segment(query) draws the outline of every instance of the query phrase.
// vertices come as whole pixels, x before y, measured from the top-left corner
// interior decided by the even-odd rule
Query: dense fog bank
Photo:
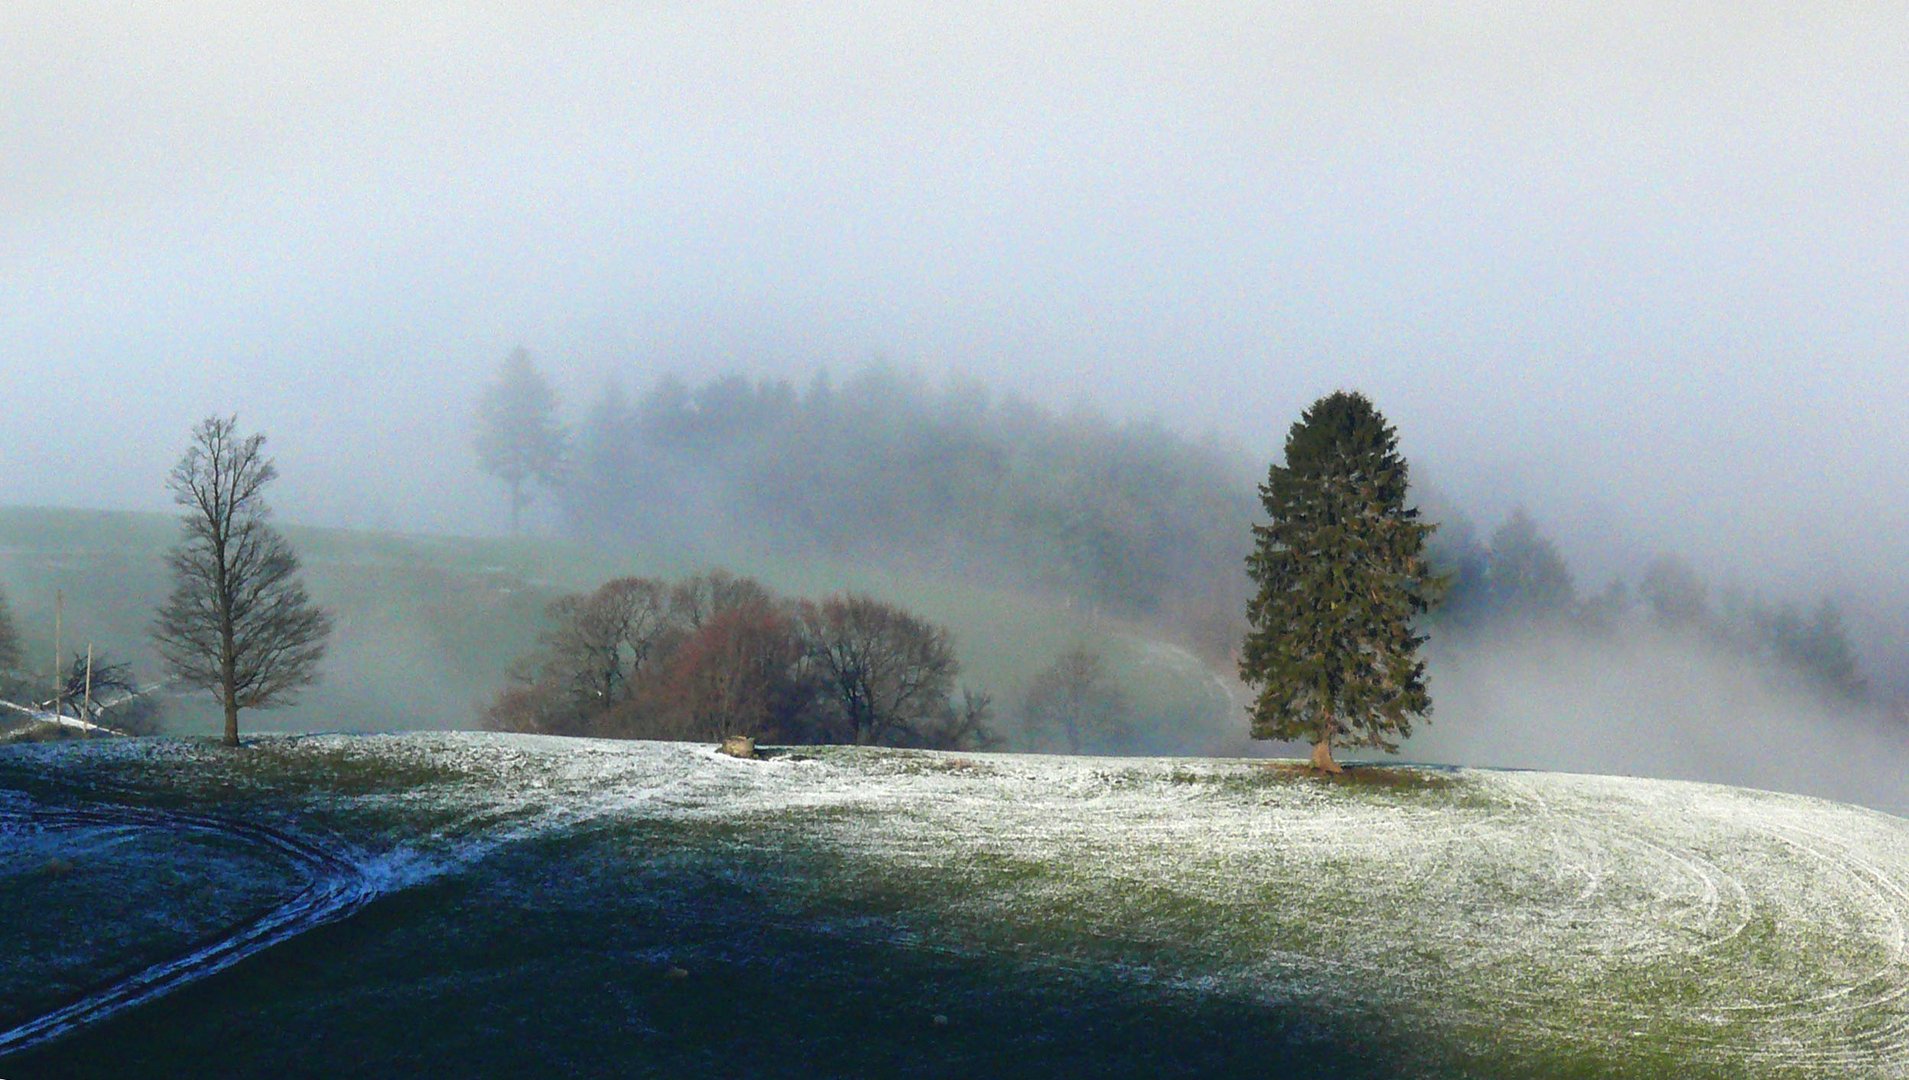
[[[1403,748],[1407,759],[1461,764],[1690,779],[1815,795],[1909,814],[1909,789],[1903,782],[1909,728],[1875,708],[1827,696],[1805,679],[1754,665],[1741,655],[1639,622],[1604,635],[1530,627],[1474,642],[1442,642],[1434,647],[1430,673],[1436,713]]]

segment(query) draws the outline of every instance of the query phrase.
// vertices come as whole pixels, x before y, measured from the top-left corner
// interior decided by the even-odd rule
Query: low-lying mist
[[[1903,784],[1907,728],[1875,707],[1837,701],[1802,681],[1771,671],[1713,644],[1643,622],[1605,634],[1532,626],[1465,640],[1434,642],[1430,672],[1435,714],[1405,745],[1402,757],[1429,762],[1687,779],[1799,793],[1853,802],[1894,813],[1909,813],[1909,788]]]

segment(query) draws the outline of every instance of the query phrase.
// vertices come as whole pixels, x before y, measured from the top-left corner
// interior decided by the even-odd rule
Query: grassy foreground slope
[[[125,741],[0,749],[0,812],[114,803],[152,813],[212,813],[293,832],[355,866],[378,895],[362,909],[69,1036],[0,1059],[6,1077],[178,1075],[215,1060],[222,1075],[1128,1075],[1808,1077],[1909,1076],[1909,821],[1840,804],[1715,786],[1581,776],[1371,767],[1353,784],[1328,784],[1261,762],[975,756],[826,747],[737,762],[699,746],[450,734],[271,738],[236,754],[197,741]],[[233,916],[228,909],[287,884],[269,855],[181,844],[174,861],[238,892],[224,905],[149,882],[160,831],[123,850],[81,827],[0,845],[0,900],[71,923],[64,943],[37,919],[0,922],[0,952],[36,976],[0,980],[0,1034],[47,1007],[45,987],[111,983]],[[121,924],[126,907],[173,915]]]
[[[1123,683],[1139,727],[1160,733],[1152,745],[1201,753],[1241,742],[1241,726],[1224,688],[1196,659],[1119,625],[1005,584],[951,583],[933,573],[901,574],[817,558],[772,557],[739,545],[728,551],[599,550],[548,539],[432,537],[346,530],[288,527],[315,599],[335,613],[336,629],[320,680],[292,709],[247,712],[241,721],[249,731],[448,729],[474,727],[480,705],[505,681],[512,661],[535,646],[546,604],[560,593],[591,588],[619,574],[672,578],[716,566],[755,576],[784,594],[815,596],[853,588],[899,603],[951,629],[967,683],[994,692],[1000,705],[1010,707],[1032,675],[1076,642],[1105,651],[1111,668],[1131,674]],[[0,581],[30,646],[29,662],[51,668],[54,594],[64,593],[67,650],[94,641],[150,679],[161,670],[146,631],[168,588],[163,559],[178,530],[174,517],[162,514],[0,507]],[[194,695],[168,704],[168,728],[182,734],[212,733],[221,721],[208,695]]]

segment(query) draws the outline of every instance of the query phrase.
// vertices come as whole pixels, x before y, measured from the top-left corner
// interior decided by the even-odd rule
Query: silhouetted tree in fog
[[[1427,541],[1426,556],[1429,564],[1436,570],[1445,586],[1436,610],[1436,617],[1441,625],[1463,630],[1474,628],[1490,616],[1488,585],[1490,555],[1468,516],[1433,492],[1416,486],[1412,492],[1424,517],[1437,522],[1437,529]]]
[[[1438,588],[1423,553],[1432,528],[1407,504],[1408,470],[1392,428],[1362,394],[1339,392],[1314,402],[1291,428],[1285,444],[1285,465],[1274,464],[1259,491],[1269,523],[1252,527],[1257,543],[1246,567],[1258,590],[1246,609],[1251,629],[1243,642],[1239,675],[1258,692],[1250,713],[1254,737],[1311,741],[1315,768],[1341,772],[1331,753],[1335,743],[1397,749],[1397,739],[1410,734],[1412,719],[1431,710],[1414,618],[1428,609],[1430,595]]]
[[[168,556],[173,588],[152,629],[156,645],[184,686],[211,689],[223,707],[225,744],[238,746],[238,713],[243,708],[292,704],[299,690],[315,680],[331,627],[330,616],[311,602],[298,575],[299,561],[287,541],[270,525],[263,490],[277,472],[263,453],[264,435],[238,436],[235,417],[209,417],[194,428],[191,444],[167,480],[175,502],[184,508],[181,539]]]
[[[591,539],[676,540],[688,546],[736,536],[792,554],[826,553],[944,571],[984,570],[993,579],[1053,589],[1130,612],[1164,616],[1186,627],[1223,624],[1229,637],[1211,651],[1223,654],[1237,640],[1236,621],[1244,596],[1232,568],[1243,554],[1253,506],[1235,457],[1147,424],[1117,422],[1084,411],[1061,416],[1024,402],[997,400],[972,384],[937,389],[907,369],[871,364],[838,383],[820,375],[801,390],[786,382],[721,375],[695,385],[665,376],[627,405],[608,393],[591,409],[577,441],[575,466],[562,493],[567,522]]]
[[[520,347],[508,354],[497,380],[484,389],[479,405],[476,421],[475,445],[481,467],[508,485],[512,535],[518,534],[522,509],[530,502],[526,485],[533,481],[548,489],[556,487],[561,477],[566,437],[557,417],[557,396],[532,362],[528,352]]]
[[[1776,656],[1833,698],[1847,702],[1860,700],[1866,692],[1866,684],[1859,674],[1840,608],[1832,600],[1824,599],[1809,620],[1804,620],[1790,604],[1780,607],[1771,622],[1770,639]]]
[[[1600,593],[1584,598],[1578,609],[1579,622],[1585,631],[1600,636],[1607,636],[1619,630],[1627,620],[1634,606],[1630,589],[1622,580],[1612,579]]]
[[[571,443],[562,501],[568,527],[578,534],[599,539],[610,538],[633,525],[643,514],[664,512],[670,500],[659,497],[664,488],[653,464],[647,460],[640,433],[640,418],[619,381],[609,381],[588,410]]]
[[[1494,616],[1560,619],[1573,615],[1578,600],[1569,567],[1551,540],[1542,534],[1528,512],[1521,505],[1490,538],[1486,589]]]
[[[1654,620],[1661,626],[1678,629],[1705,628],[1710,622],[1707,586],[1688,563],[1674,555],[1660,554],[1647,563],[1638,585],[1638,594],[1649,608]]]
[[[1069,649],[1033,678],[1024,700],[1024,723],[1031,734],[1058,734],[1070,754],[1079,754],[1086,745],[1103,751],[1124,732],[1127,709],[1124,697],[1109,678],[1103,658],[1097,653],[1078,647]]]
[[[1005,742],[995,729],[992,696],[985,691],[963,686],[959,692],[959,697],[946,703],[939,716],[926,719],[916,732],[912,745],[927,749],[950,750],[990,750],[1000,748]]]

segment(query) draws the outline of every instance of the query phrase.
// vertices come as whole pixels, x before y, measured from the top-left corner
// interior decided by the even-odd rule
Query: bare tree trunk
[[[232,699],[228,696],[224,704],[224,744],[229,747],[236,747],[240,745],[238,730],[238,708]]]

